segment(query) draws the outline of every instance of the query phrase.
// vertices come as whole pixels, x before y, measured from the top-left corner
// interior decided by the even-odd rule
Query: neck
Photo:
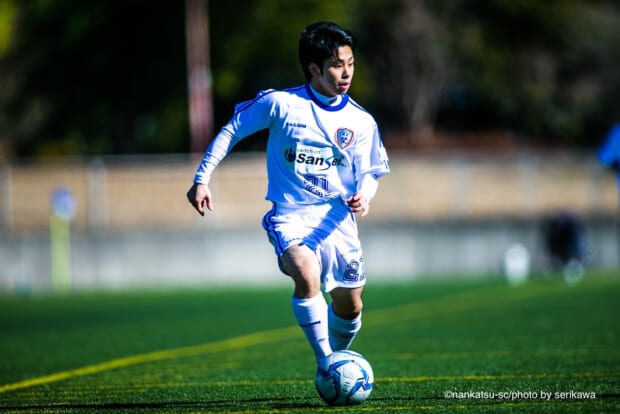
[[[317,99],[326,105],[330,106],[334,106],[340,103],[342,96],[340,95],[336,95],[331,97],[324,95],[317,91],[315,87],[311,84],[310,83],[310,87]]]

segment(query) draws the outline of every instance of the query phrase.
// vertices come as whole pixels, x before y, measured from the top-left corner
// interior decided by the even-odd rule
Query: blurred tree
[[[615,66],[620,52],[620,11],[617,1],[555,0],[543,2],[535,0],[456,0],[430,3],[443,22],[451,27],[449,50],[456,72],[451,84],[445,88],[438,123],[444,127],[479,129],[485,127],[509,128],[522,135],[532,137],[540,143],[593,146],[597,143],[592,137],[600,137],[615,117],[620,116],[618,94],[620,90],[620,76]]]
[[[297,61],[297,41],[300,30],[312,21],[331,20],[352,29],[358,38],[356,78],[351,92],[355,99],[377,116],[388,146],[392,130],[414,137],[432,136],[432,130],[475,131],[492,128],[508,129],[544,142],[594,147],[612,123],[620,117],[620,73],[615,66],[620,59],[620,4],[612,0],[354,0],[335,2],[328,0],[238,0],[232,8],[227,2],[209,1],[215,129],[231,117],[234,103],[252,98],[261,89],[287,87],[305,82]],[[0,155],[33,156],[75,154],[188,152],[189,146],[184,2],[117,0],[96,3],[73,0],[41,0],[26,2],[0,0]],[[241,149],[261,149],[266,141],[262,138],[241,142]]]
[[[11,38],[13,34],[13,26],[16,14],[16,6],[14,0],[0,0],[0,57],[4,56],[8,49],[11,43]]]
[[[433,130],[450,130],[458,133],[488,129],[508,129],[539,143],[593,146],[612,122],[620,116],[620,72],[616,67],[620,53],[620,5],[615,1],[555,0],[543,2],[536,0],[390,0],[378,1],[368,0],[362,17],[364,40],[370,44],[373,75],[377,88],[371,92],[376,106],[373,110],[382,118],[389,129],[405,131],[412,144],[431,136]]]
[[[334,21],[349,29],[354,23],[354,12],[358,7],[359,1],[351,0],[342,2],[307,0],[240,0],[235,3],[234,11],[224,2],[210,1],[210,8],[212,33],[212,60],[214,84],[215,108],[215,121],[216,129],[223,125],[232,116],[234,105],[242,100],[252,99],[261,90],[273,88],[278,89],[290,87],[305,83],[305,78],[298,62],[298,41],[300,32],[309,24],[315,21],[326,20]],[[247,139],[238,144],[238,148],[256,150],[264,148],[266,141],[266,135],[260,132],[257,138]],[[352,93],[358,96],[363,95],[364,88],[356,80],[353,84]]]
[[[42,1],[20,2],[15,27],[14,40],[0,62],[1,83],[7,87],[0,96],[0,107],[4,117],[1,135],[16,156],[37,155],[154,152],[177,151],[187,145],[187,111],[184,36],[184,11],[182,3],[175,7],[165,3],[132,0],[90,3],[74,0]]]
[[[184,2],[130,0],[87,3],[77,0],[40,1],[15,3],[14,36],[4,55],[0,55],[0,82],[5,86],[0,93],[0,136],[8,153],[19,156],[37,156],[73,154],[187,152],[189,147],[189,130],[188,125]],[[216,129],[229,119],[235,102],[252,98],[261,89],[287,87],[305,82],[297,61],[297,41],[299,33],[309,22],[321,19],[335,20],[346,26],[351,24],[351,10],[358,2],[264,0],[239,0],[232,9],[227,2],[210,1],[212,56]],[[252,149],[264,146],[264,140],[248,140],[239,147]]]
[[[443,22],[429,9],[424,1],[389,0],[371,2],[366,5],[371,9],[363,18],[365,26],[363,30],[364,42],[369,44],[369,55],[376,85],[375,96],[377,100],[377,112],[408,131],[411,137],[427,137],[432,135],[442,90],[449,77],[450,65],[444,44],[446,32]]]

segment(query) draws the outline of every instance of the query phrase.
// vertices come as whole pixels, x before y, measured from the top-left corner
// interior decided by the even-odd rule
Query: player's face
[[[348,46],[341,46],[337,51],[335,55],[329,58],[324,61],[322,71],[315,70],[311,72],[313,76],[311,82],[314,89],[323,95],[330,97],[346,93],[350,87],[354,72],[354,58],[352,49]]]

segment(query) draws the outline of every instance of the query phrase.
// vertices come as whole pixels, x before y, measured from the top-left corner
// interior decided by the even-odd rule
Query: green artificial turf
[[[242,413],[315,412],[539,412],[611,412],[620,410],[620,278],[593,274],[574,287],[568,286],[560,279],[547,278],[513,288],[498,280],[416,282],[367,285],[362,330],[351,348],[365,355],[373,367],[377,381],[370,397],[361,407],[326,407],[313,388],[315,366],[312,353],[290,310],[290,289],[276,288],[252,289],[225,288],[21,297],[0,297],[0,412],[238,412]]]

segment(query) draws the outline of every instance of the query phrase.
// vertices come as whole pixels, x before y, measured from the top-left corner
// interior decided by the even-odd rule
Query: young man
[[[347,95],[354,73],[354,39],[351,33],[332,23],[320,22],[309,26],[302,31],[299,42],[299,59],[308,84],[281,91],[269,90],[260,92],[255,99],[237,105],[233,116],[211,143],[196,173],[193,185],[187,193],[188,200],[200,214],[213,209],[212,197],[208,184],[212,172],[238,141],[259,130],[269,128],[267,151],[268,190],[266,198],[273,202],[273,208],[264,216],[263,225],[276,252],[280,269],[293,279],[295,286],[292,301],[294,315],[312,347],[319,365],[334,350],[347,349],[361,327],[362,293],[365,282],[364,266],[354,213],[363,217],[369,212],[369,204],[378,187],[377,179],[389,172],[389,163],[374,119]],[[329,307],[321,291],[321,287],[333,298]]]

